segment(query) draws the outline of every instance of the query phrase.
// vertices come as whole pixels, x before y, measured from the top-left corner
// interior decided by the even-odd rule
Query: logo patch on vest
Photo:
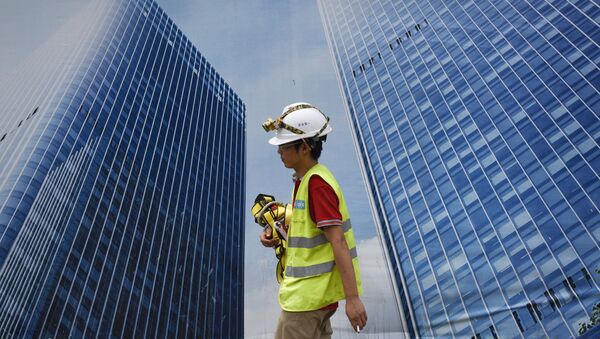
[[[305,201],[303,200],[296,200],[294,206],[294,208],[301,209],[305,209]]]

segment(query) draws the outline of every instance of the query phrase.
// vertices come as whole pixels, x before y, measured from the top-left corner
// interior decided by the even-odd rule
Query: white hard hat
[[[276,135],[269,140],[269,143],[273,145],[280,145],[302,139],[317,138],[324,136],[331,132],[332,128],[329,124],[329,118],[314,106],[308,103],[301,102],[299,103],[294,103],[284,107],[282,114],[276,121],[270,119],[262,125],[267,131],[276,130]]]

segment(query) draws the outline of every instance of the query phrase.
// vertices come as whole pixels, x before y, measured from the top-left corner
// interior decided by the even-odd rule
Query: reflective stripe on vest
[[[324,233],[311,238],[305,237],[289,236],[287,245],[289,249],[291,247],[296,248],[313,248],[323,244],[329,243]],[[352,228],[352,224],[351,226],[350,218],[342,223],[344,234]]]
[[[309,266],[301,267],[287,266],[285,272],[286,276],[298,278],[312,276],[327,273],[332,271],[335,265],[335,260],[327,262]],[[350,251],[351,258],[353,259],[357,257],[357,251],[355,246]]]

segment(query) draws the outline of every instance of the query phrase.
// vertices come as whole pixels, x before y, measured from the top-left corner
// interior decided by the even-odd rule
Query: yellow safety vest
[[[332,187],[338,197],[345,237],[352,259],[359,295],[362,291],[355,240],[346,205],[339,185],[329,170],[321,164],[316,164],[304,176],[297,191],[293,211],[291,225],[288,232],[288,240],[286,254],[286,264],[284,276],[279,292],[279,301],[282,309],[292,312],[317,310],[328,305],[345,298],[342,281],[334,260],[333,249],[322,230],[318,229],[310,214],[308,196],[308,188],[311,175],[318,175]]]

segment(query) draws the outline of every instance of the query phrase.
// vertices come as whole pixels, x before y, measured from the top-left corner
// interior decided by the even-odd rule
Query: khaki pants
[[[281,314],[279,318],[275,335],[275,339],[315,339],[319,338],[330,339],[333,332],[331,327],[330,318],[335,312],[335,310],[319,310],[303,312],[289,312],[282,310]]]

